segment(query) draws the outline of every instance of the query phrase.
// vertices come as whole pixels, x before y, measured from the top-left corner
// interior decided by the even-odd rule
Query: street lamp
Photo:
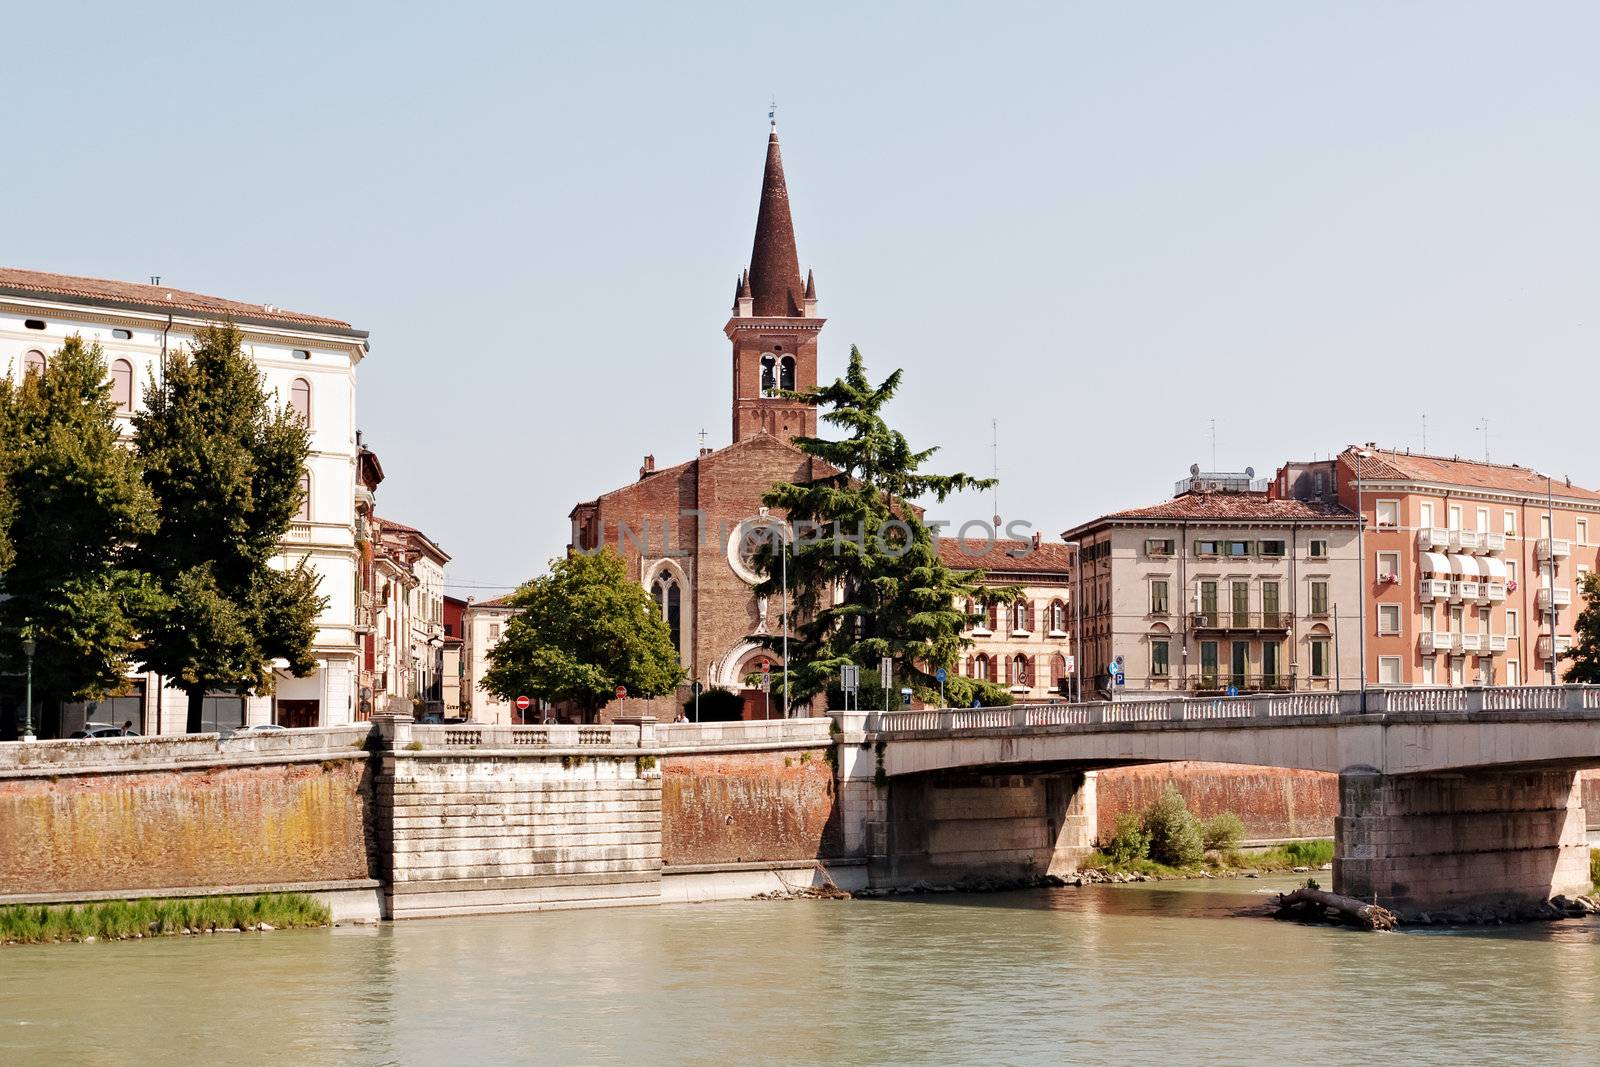
[[[1081,674],[1083,667],[1081,645],[1081,624],[1080,607],[1082,594],[1081,551],[1081,541],[1072,540],[1064,543],[1073,553],[1073,568],[1077,587],[1072,598],[1073,604],[1073,632],[1074,662],[1073,679],[1071,686],[1076,696],[1075,702],[1081,702]]]
[[[1358,526],[1358,587],[1360,591],[1359,609],[1358,652],[1360,659],[1359,674],[1362,712],[1366,711],[1366,701],[1368,670],[1365,648],[1369,591],[1366,584],[1364,532],[1365,528],[1364,489],[1365,460],[1371,458],[1372,452],[1364,449],[1357,451],[1356,478]]]
[[[31,721],[33,660],[37,647],[36,642],[31,634],[22,640],[21,647],[26,659],[26,682],[23,729],[22,736],[23,741],[36,741]]]

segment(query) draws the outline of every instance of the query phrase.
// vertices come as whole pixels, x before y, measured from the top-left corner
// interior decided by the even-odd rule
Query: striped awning
[[[1448,557],[1442,553],[1426,551],[1421,554],[1421,567],[1424,571],[1428,571],[1443,576],[1447,576],[1453,573]]]
[[[1482,576],[1478,558],[1471,555],[1453,554],[1448,557],[1452,573],[1463,578],[1477,578]]]
[[[1492,556],[1481,557],[1478,561],[1483,570],[1485,578],[1502,581],[1507,580],[1507,569],[1502,559]]]

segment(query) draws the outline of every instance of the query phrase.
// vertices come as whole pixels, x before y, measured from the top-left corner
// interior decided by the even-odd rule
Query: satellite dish
[[[1244,472],[1247,478],[1253,478],[1255,475],[1255,469],[1251,466],[1247,466]]]
[[[1192,463],[1190,469],[1191,477],[1197,477],[1200,472],[1200,467],[1198,463]]]

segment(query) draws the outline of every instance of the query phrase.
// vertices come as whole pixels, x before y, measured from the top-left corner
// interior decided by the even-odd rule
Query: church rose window
[[[766,577],[761,567],[760,561],[769,544],[775,544],[782,536],[779,523],[757,519],[749,519],[735,526],[730,535],[728,546],[728,558],[731,567],[740,578],[753,585],[764,581]]]

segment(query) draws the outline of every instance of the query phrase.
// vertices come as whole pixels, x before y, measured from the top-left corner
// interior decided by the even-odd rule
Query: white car
[[[260,723],[241,727],[231,733],[229,737],[235,737],[243,735],[281,732],[286,731],[286,727],[273,723]]]

